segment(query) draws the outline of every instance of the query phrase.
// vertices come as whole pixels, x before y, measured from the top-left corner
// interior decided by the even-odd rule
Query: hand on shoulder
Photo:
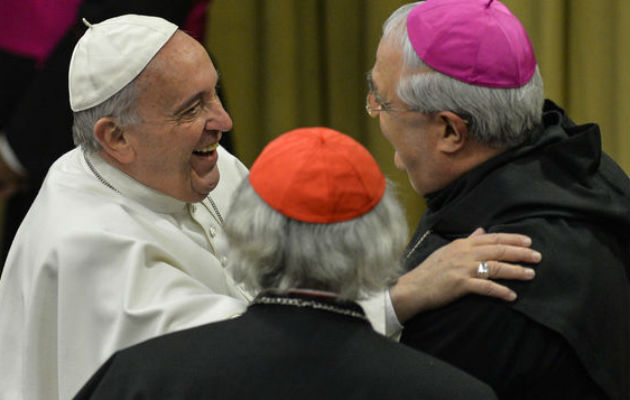
[[[535,275],[534,270],[512,263],[539,263],[542,256],[537,251],[530,249],[531,239],[525,235],[501,233],[486,233],[482,228],[478,228],[469,237],[456,240],[437,250],[417,267],[400,277],[395,285],[390,290],[391,299],[399,321],[404,322],[419,312],[441,307],[467,294],[475,294],[494,297],[507,301],[515,300],[517,295],[510,289],[493,281],[492,279],[523,280],[532,280]],[[488,270],[487,277],[479,276],[477,272],[481,262],[486,263]]]

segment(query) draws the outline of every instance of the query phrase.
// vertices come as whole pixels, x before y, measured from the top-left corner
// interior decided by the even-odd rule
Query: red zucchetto
[[[385,191],[386,181],[375,160],[363,146],[349,136],[325,127],[311,127],[297,129],[281,135],[266,146],[252,166],[249,176],[249,181],[253,188],[269,206],[286,216],[296,220],[312,223],[332,223],[346,221],[360,216],[371,210],[381,199]]]

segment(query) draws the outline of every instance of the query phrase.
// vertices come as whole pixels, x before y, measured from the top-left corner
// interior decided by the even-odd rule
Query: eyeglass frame
[[[382,104],[376,100],[376,96],[375,92],[370,90],[367,94],[366,99],[365,109],[368,114],[371,118],[375,118],[380,112],[387,112],[391,113],[404,112],[418,112],[418,111],[406,109],[402,109],[390,108]],[[374,96],[374,102],[378,105],[376,109],[370,106],[370,96]]]
[[[389,112],[393,113],[400,112],[414,112],[414,110],[402,109],[389,108],[385,105],[382,104],[382,101],[379,101],[378,97],[380,97],[372,79],[372,73],[371,71],[367,73],[368,92],[366,98],[366,103],[365,107],[366,111],[371,118],[375,118],[381,112]],[[378,108],[372,108],[370,105],[370,96],[374,96],[374,101],[378,106]]]
[[[377,93],[373,90],[369,90],[367,94],[366,99],[365,109],[369,117],[376,118],[380,112],[396,113],[401,112],[405,112],[422,113],[422,111],[416,110],[405,109],[383,108],[387,106],[385,106],[376,100],[376,95]],[[372,108],[370,105],[370,96],[374,96],[374,102],[381,108]],[[463,121],[465,125],[469,125],[469,120],[465,118],[458,114],[455,114]],[[369,79],[367,83],[372,83]]]
[[[379,96],[372,79],[372,72],[370,71],[367,75],[368,91],[366,99],[365,109],[369,117],[376,118],[380,112],[397,113],[402,112],[423,113],[419,110],[387,108],[376,98],[381,96]],[[370,105],[370,96],[374,96],[374,101],[378,106],[380,108],[372,108]],[[469,125],[469,118],[465,118],[461,115],[455,113],[464,123],[465,125]]]

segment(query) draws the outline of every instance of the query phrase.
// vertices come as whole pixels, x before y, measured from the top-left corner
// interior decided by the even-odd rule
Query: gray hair
[[[396,198],[389,182],[384,196],[374,208],[360,217],[347,221],[327,224],[309,223],[294,220],[274,210],[263,201],[251,186],[248,179],[244,179],[236,191],[224,226],[228,247],[228,268],[237,282],[242,282],[250,291],[273,290],[285,292],[293,288],[304,288],[334,292],[344,299],[355,300],[382,289],[393,283],[401,273],[400,255],[407,238],[407,227],[403,211]]]
[[[139,91],[136,86],[137,77],[118,92],[102,103],[88,109],[80,111],[74,113],[74,122],[72,127],[74,144],[82,147],[88,153],[100,151],[101,147],[94,135],[94,127],[97,121],[104,117],[111,117],[115,119],[118,126],[123,127],[141,122],[141,118],[136,107]]]
[[[538,131],[534,128],[542,123],[542,111],[544,99],[544,85],[538,66],[529,82],[518,88],[494,88],[472,85],[452,78],[429,67],[416,54],[407,35],[406,20],[412,8],[422,2],[417,2],[402,6],[389,17],[384,24],[382,40],[388,44],[400,48],[403,55],[403,67],[397,89],[397,95],[412,110],[428,113],[433,113],[445,110],[451,111],[466,120],[469,131],[475,141],[497,148],[508,148],[516,146],[534,138]]]

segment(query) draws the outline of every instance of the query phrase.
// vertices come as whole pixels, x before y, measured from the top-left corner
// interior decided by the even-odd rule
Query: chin
[[[204,200],[203,199],[209,196],[211,193],[218,185],[218,180],[210,184],[199,187],[194,188],[194,195],[195,195],[201,198],[198,201]]]
[[[188,197],[186,201],[188,203],[197,203],[202,201],[207,197],[209,193],[204,194],[195,192],[195,193],[189,196]]]
[[[201,200],[205,198],[218,186],[220,176],[217,168],[209,174],[202,178],[193,176],[191,183],[192,192],[198,196],[202,196]]]
[[[408,175],[408,178],[410,185],[414,191],[415,192],[418,194],[423,196],[427,194],[426,189],[425,191],[423,187],[420,183],[414,182],[414,181],[410,175]]]

